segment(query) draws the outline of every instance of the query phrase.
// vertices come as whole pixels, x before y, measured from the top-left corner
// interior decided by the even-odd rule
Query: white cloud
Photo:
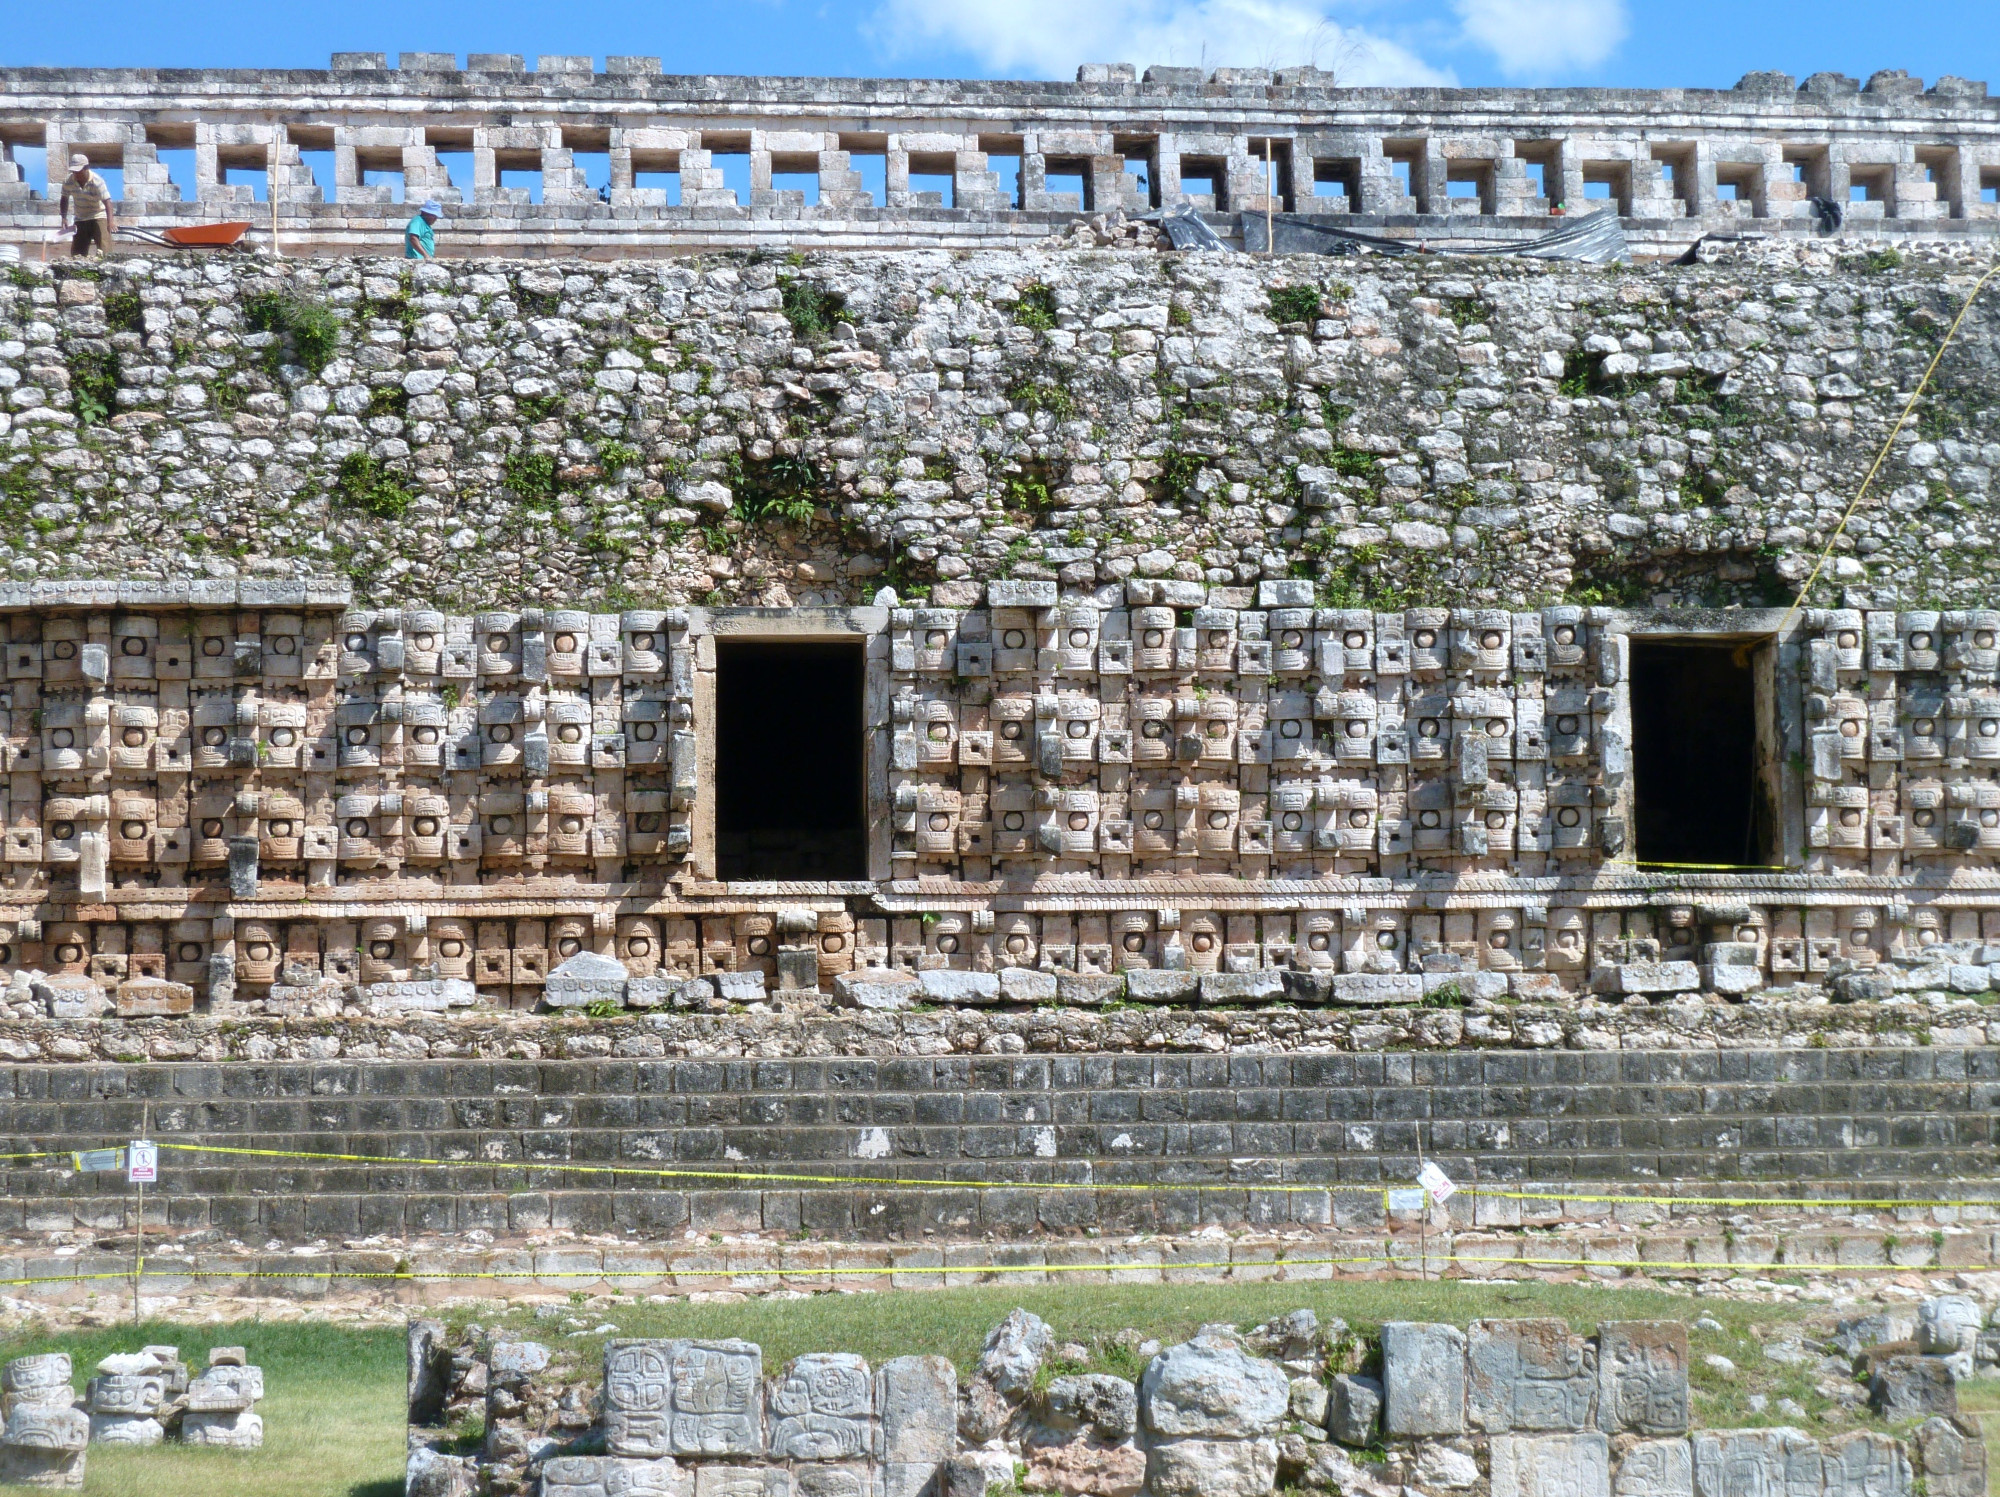
[[[1340,25],[1311,0],[883,0],[870,29],[892,54],[941,45],[970,54],[994,72],[1058,78],[1071,76],[1080,61],[1112,61],[1185,66],[1320,66],[1350,85],[1450,85],[1456,79],[1400,45],[1359,28]],[[1467,0],[1473,4],[1508,3],[1504,0]],[[1542,0],[1559,8],[1564,0]]]
[[[1468,39],[1492,53],[1505,73],[1516,76],[1543,76],[1602,62],[1628,34],[1628,19],[1623,0],[1453,0]]]

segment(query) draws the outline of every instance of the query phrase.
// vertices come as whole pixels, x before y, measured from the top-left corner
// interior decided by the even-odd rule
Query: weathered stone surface
[[[1384,1391],[1380,1382],[1366,1376],[1345,1373],[1335,1375],[1331,1383],[1327,1426],[1330,1436],[1343,1444],[1359,1448],[1374,1444],[1380,1430]]]
[[[1187,1342],[1171,1347],[1151,1361],[1139,1385],[1140,1412],[1150,1433],[1160,1439],[1246,1440],[1273,1433],[1282,1423],[1289,1405],[1289,1380],[1282,1366],[1247,1355],[1234,1339],[1206,1332]]]
[[[1275,1489],[1277,1465],[1276,1441],[1266,1438],[1242,1440],[1175,1439],[1150,1447],[1146,1460],[1146,1489],[1150,1497],[1264,1497]]]
[[[1331,1395],[1326,1384],[1313,1377],[1294,1377],[1291,1382],[1290,1413],[1292,1419],[1310,1428],[1325,1430]]]
[[[1913,1309],[1890,1309],[1863,1316],[1843,1319],[1838,1322],[1830,1342],[1842,1355],[1852,1358],[1868,1348],[1889,1343],[1914,1340],[1916,1335],[1916,1318]]]
[[[1876,1365],[1869,1382],[1869,1404],[1879,1415],[1892,1422],[1958,1414],[1956,1381],[1942,1358],[1907,1355],[1886,1357]]]
[[[1267,1321],[1252,1329],[1244,1338],[1246,1347],[1254,1353],[1281,1361],[1301,1359],[1312,1356],[1318,1349],[1321,1336],[1321,1327],[1317,1316],[1311,1309],[1299,1309]],[[1345,1323],[1337,1320],[1328,1329],[1328,1339],[1335,1339],[1347,1330]]]
[[[918,973],[919,987],[924,1001],[937,1004],[986,1004],[998,1001],[1000,996],[1000,980],[995,973],[933,968]]]
[[[1641,1439],[1626,1449],[1618,1464],[1613,1497],[1693,1497],[1692,1447],[1688,1439]]]
[[[788,1468],[767,1466],[732,1466],[703,1463],[695,1468],[693,1497],[796,1497],[792,1472]]]
[[[1384,1402],[1383,1430],[1387,1435],[1409,1437],[1459,1434],[1466,1428],[1466,1335],[1454,1327],[1429,1323],[1386,1322],[1382,1330]]]
[[[1514,1430],[1582,1430],[1590,1425],[1597,1384],[1587,1365],[1585,1338],[1571,1334],[1565,1321],[1549,1319],[1498,1320],[1484,1319],[1472,1322],[1467,1333],[1467,1416],[1472,1428],[1492,1433]]]
[[[419,1446],[411,1449],[406,1465],[404,1497],[473,1497],[477,1490],[478,1470],[476,1461],[469,1457],[442,1454],[427,1447]],[[599,1493],[587,1491],[577,1492],[576,1497],[599,1497]],[[560,1492],[564,1489],[559,1486],[553,1489]]]
[[[1422,1441],[1416,1446],[1413,1472],[1418,1488],[1430,1491],[1465,1491],[1478,1485],[1481,1474],[1478,1460],[1470,1451],[1444,1441]]]
[[[1003,1395],[1017,1399],[1026,1395],[1031,1388],[1043,1361],[1055,1348],[1054,1334],[1040,1318],[1021,1308],[1010,1312],[988,1335],[974,1375]]]
[[[1602,1433],[1495,1435],[1489,1447],[1491,1497],[1611,1497],[1609,1440]]]
[[[1987,1497],[1988,1454],[1977,1423],[1962,1417],[1926,1419],[1910,1437],[1929,1497]]]
[[[834,993],[840,1003],[854,1008],[889,1011],[909,1009],[923,999],[915,977],[888,969],[869,968],[838,974],[834,980]]]
[[[615,958],[591,951],[580,951],[549,972],[544,990],[544,1000],[551,1008],[581,1008],[596,1003],[624,1004],[629,973],[624,964]]]
[[[776,1459],[796,1461],[843,1461],[872,1456],[874,1449],[874,1375],[864,1359],[849,1354],[827,1353],[796,1358],[772,1384],[769,1399],[769,1454]]]
[[[1689,1357],[1686,1326],[1682,1322],[1601,1322],[1598,1329],[1597,1389],[1597,1427],[1605,1432],[1662,1435],[1684,1433],[1689,1426]]]
[[[1092,1373],[1055,1378],[1049,1383],[1044,1396],[1044,1418],[1055,1427],[1073,1430],[1085,1430],[1101,1441],[1115,1442],[1131,1438],[1137,1429],[1137,1393],[1133,1383],[1109,1374]]]
[[[1023,1448],[1028,1472],[1024,1490],[1061,1493],[1065,1497],[1137,1497],[1146,1483],[1147,1455],[1131,1443],[1104,1444],[1086,1439],[1062,1442],[1033,1442]]]
[[[883,1434],[882,1458],[886,1463],[912,1465],[945,1461],[956,1449],[957,1376],[950,1361],[937,1355],[890,1358],[878,1371],[877,1403]]]
[[[1912,1470],[1902,1442],[1888,1436],[1868,1431],[1851,1431],[1828,1440],[1823,1447],[1824,1497],[1908,1497],[1912,1487]]]
[[[1692,1438],[1695,1497],[1743,1497],[1747,1493],[1765,1497],[1817,1497],[1823,1486],[1823,1462],[1819,1446],[1809,1436],[1792,1427],[1697,1432]]]
[[[1058,980],[1056,974],[1025,967],[1005,967],[998,972],[999,996],[1001,1002],[1025,1004],[1046,1004],[1056,1002],[1058,997]]]
[[[1927,1296],[1918,1304],[1914,1336],[1920,1352],[1940,1355],[1972,1350],[1986,1319],[1977,1301],[1962,1295]]]
[[[739,1341],[617,1340],[606,1343],[604,1388],[606,1443],[611,1454],[626,1457],[758,1455],[764,1451],[761,1353],[755,1345]]]
[[[181,1438],[184,1444],[243,1450],[261,1449],[263,1443],[264,1429],[262,1416],[247,1408],[229,1411],[204,1411],[191,1409],[182,1417]]]
[[[1198,991],[1199,981],[1197,974],[1187,971],[1136,969],[1125,973],[1127,996],[1136,1003],[1173,1004],[1192,1000]]]
[[[71,1359],[67,1353],[47,1353],[10,1359],[0,1377],[0,1396],[4,1396],[4,1411],[10,1413],[18,1405],[50,1405],[67,1409],[74,1400]]]

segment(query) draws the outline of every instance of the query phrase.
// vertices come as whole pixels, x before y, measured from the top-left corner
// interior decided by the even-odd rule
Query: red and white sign
[[[140,1140],[131,1142],[128,1153],[128,1183],[135,1184],[158,1183],[157,1145],[150,1141]]]

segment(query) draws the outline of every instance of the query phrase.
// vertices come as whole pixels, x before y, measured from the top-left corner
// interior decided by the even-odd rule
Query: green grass
[[[1979,1425],[1988,1456],[1988,1492],[1992,1494],[1995,1468],[2000,1463],[2000,1410],[2000,1378],[1985,1377],[1958,1386],[1960,1413]]]
[[[17,1335],[0,1344],[0,1359],[51,1351],[68,1351],[79,1391],[101,1357],[151,1344],[176,1344],[193,1372],[204,1364],[209,1346],[240,1344],[265,1373],[266,1397],[258,1407],[266,1428],[262,1451],[238,1452],[167,1446],[142,1451],[93,1445],[88,1453],[87,1490],[95,1497],[384,1497],[400,1497],[404,1485],[404,1338],[397,1329],[356,1329],[325,1325],[241,1323],[196,1328],[155,1323],[112,1329]],[[0,1492],[29,1490],[0,1485]]]
[[[1693,1320],[1706,1313],[1725,1326],[1725,1334],[1696,1333],[1695,1356],[1716,1349],[1744,1364],[1737,1342],[1753,1325],[1797,1321],[1807,1313],[1802,1307],[1701,1299],[1655,1291],[1606,1289],[1588,1285],[1396,1280],[1282,1284],[1060,1285],[968,1288],[873,1294],[819,1294],[803,1300],[656,1304],[595,1295],[572,1312],[578,1322],[616,1324],[620,1336],[740,1337],[761,1344],[769,1367],[807,1352],[845,1350],[877,1361],[918,1350],[943,1354],[968,1373],[990,1329],[1017,1305],[1042,1316],[1063,1340],[1097,1347],[1128,1327],[1168,1344],[1184,1339],[1206,1323],[1229,1322],[1245,1329],[1301,1306],[1370,1334],[1388,1319],[1444,1321],[1462,1326],[1474,1318],[1556,1316],[1583,1332],[1610,1318]],[[457,1320],[515,1326],[535,1338],[583,1346],[594,1338],[564,1335],[558,1323],[535,1319],[530,1308],[516,1305],[496,1319],[489,1306],[455,1312]]]

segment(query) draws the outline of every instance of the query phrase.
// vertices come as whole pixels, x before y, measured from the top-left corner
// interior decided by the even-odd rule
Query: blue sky
[[[640,4],[627,0],[478,0],[354,0],[293,10],[264,0],[214,0],[198,5],[101,0],[82,9],[17,4],[0,33],[0,65],[323,66],[333,50],[661,55],[670,71],[1067,78],[1079,61],[1256,65],[1316,61],[1357,83],[1534,83],[1724,87],[1751,69],[1867,73],[1897,66],[1930,79],[1946,72],[2000,84],[2000,7],[1992,2],[1898,6],[1867,0],[1382,0],[735,0],[735,4]]]

